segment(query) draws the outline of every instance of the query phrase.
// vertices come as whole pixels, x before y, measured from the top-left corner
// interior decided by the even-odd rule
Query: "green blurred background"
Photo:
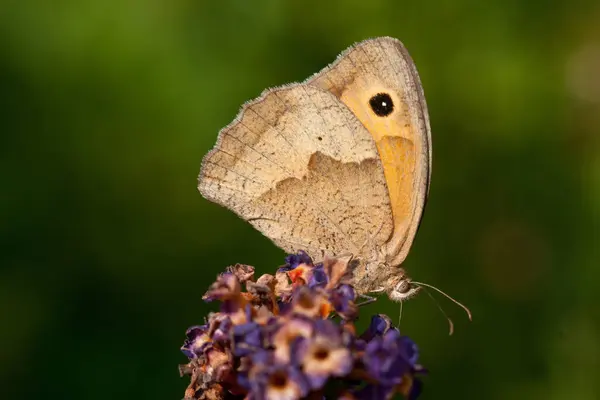
[[[244,101],[256,97],[264,88],[303,79],[325,66],[350,44],[374,36],[389,35],[403,40],[418,66],[430,109],[434,148],[432,186],[423,224],[405,264],[415,279],[434,284],[470,306],[475,317],[472,323],[449,301],[438,299],[457,326],[454,336],[448,337],[445,319],[425,294],[406,304],[401,328],[418,342],[429,373],[423,398],[530,399],[600,399],[600,253],[597,233],[600,211],[600,4],[596,0],[518,1],[493,0],[417,1],[228,1],[5,0],[0,7],[0,82],[1,98],[0,185],[0,397],[4,399],[180,399],[188,380],[178,378],[177,365],[186,361],[179,351],[187,327],[201,322],[207,310],[200,297],[218,272],[235,261],[255,265],[260,272],[269,272],[282,263],[284,254],[234,214],[201,198],[195,187],[201,158],[214,143],[218,130],[231,121]],[[382,299],[362,312],[384,312],[396,318],[398,306]]]

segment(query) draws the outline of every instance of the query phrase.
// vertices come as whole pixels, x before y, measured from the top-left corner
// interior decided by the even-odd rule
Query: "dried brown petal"
[[[252,281],[254,276],[255,268],[252,266],[238,263],[234,265],[227,268],[227,271],[235,275],[238,279],[241,284],[243,284],[248,281]]]
[[[293,287],[287,274],[287,272],[283,271],[277,271],[275,277],[276,282],[274,291],[276,296],[282,298],[282,300],[287,301],[291,295]]]
[[[335,288],[341,284],[350,284],[352,275],[351,273],[352,261],[352,256],[341,257],[337,258],[331,258],[326,256],[323,261],[323,268],[329,279],[328,283],[326,286],[327,289]]]

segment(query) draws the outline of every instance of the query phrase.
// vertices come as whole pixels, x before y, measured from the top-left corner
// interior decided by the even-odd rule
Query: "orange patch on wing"
[[[341,94],[340,100],[346,104],[369,132],[375,141],[382,164],[389,194],[394,222],[394,233],[407,231],[412,215],[412,198],[416,169],[416,159],[415,136],[415,129],[411,122],[406,103],[401,99],[395,91],[386,86],[374,76],[357,77]],[[378,117],[368,105],[370,97],[378,93],[386,93],[390,95],[394,105],[394,113],[387,117]]]
[[[384,136],[376,143],[383,167],[389,194],[394,222],[394,232],[400,232],[407,229],[412,215],[412,200],[413,188],[415,177],[415,149],[412,142],[404,138],[400,137]]]

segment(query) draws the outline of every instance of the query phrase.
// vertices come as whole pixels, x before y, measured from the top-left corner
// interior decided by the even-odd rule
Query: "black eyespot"
[[[316,138],[320,141],[322,141],[322,137],[320,137]]]
[[[394,106],[393,102],[389,94],[385,93],[378,93],[372,97],[369,101],[370,106],[375,114],[381,117],[384,117],[389,115],[393,112]]]

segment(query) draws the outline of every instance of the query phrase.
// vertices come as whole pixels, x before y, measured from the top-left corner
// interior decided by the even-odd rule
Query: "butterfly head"
[[[409,276],[403,274],[398,275],[390,278],[387,283],[388,291],[388,295],[390,299],[397,302],[401,302],[409,299],[413,297],[420,291],[421,287],[418,285],[413,283]]]

